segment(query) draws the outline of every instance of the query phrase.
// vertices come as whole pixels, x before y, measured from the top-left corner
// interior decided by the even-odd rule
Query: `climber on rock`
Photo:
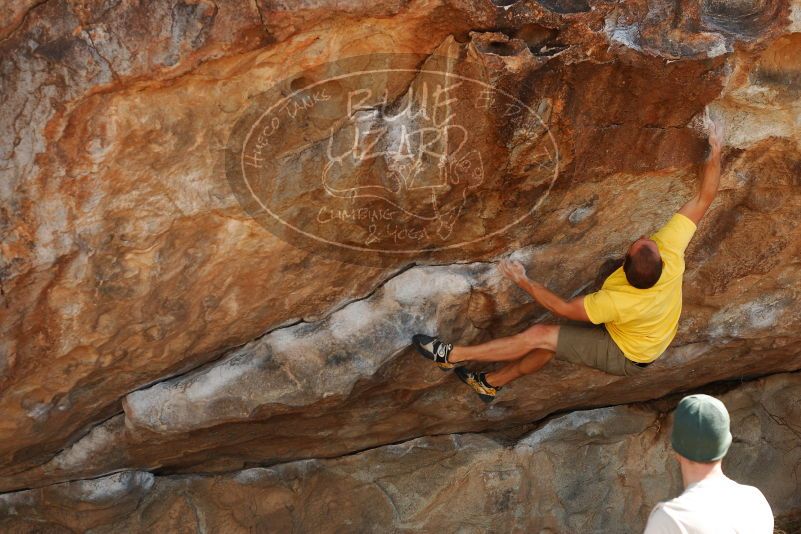
[[[599,291],[567,301],[527,277],[523,265],[516,261],[502,260],[499,266],[502,273],[554,314],[589,325],[564,325],[536,324],[515,335],[472,346],[455,346],[438,338],[420,334],[413,336],[413,344],[418,352],[444,369],[451,369],[486,402],[491,402],[502,387],[521,376],[538,371],[554,358],[592,367],[613,375],[632,376],[640,373],[663,353],[676,334],[682,306],[682,278],[684,270],[684,252],[696,230],[697,225],[716,196],[720,179],[720,162],[723,128],[720,122],[712,121],[707,113],[705,120],[709,133],[709,154],[702,167],[700,190],[659,230],[649,237],[641,236],[628,247],[623,265],[607,278]],[[507,362],[502,368],[486,373],[467,370],[461,365],[470,362]]]

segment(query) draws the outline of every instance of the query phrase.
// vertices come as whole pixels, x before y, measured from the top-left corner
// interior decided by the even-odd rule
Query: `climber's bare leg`
[[[516,360],[521,358],[536,349],[543,349],[555,353],[559,330],[559,325],[549,325],[537,324],[513,336],[501,338],[477,345],[471,346],[454,346],[448,357],[448,361],[454,363],[464,361],[482,361],[487,362]]]
[[[518,378],[524,375],[535,373],[552,360],[555,354],[554,352],[546,349],[535,349],[526,354],[522,358],[507,364],[500,369],[486,374],[485,378],[488,383],[495,387],[501,387]]]

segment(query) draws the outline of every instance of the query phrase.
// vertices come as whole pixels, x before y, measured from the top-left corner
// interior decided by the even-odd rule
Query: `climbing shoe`
[[[466,384],[470,386],[479,396],[481,400],[487,403],[492,402],[501,388],[491,386],[486,380],[485,372],[473,372],[460,367],[454,370],[455,374]]]
[[[441,369],[451,369],[457,366],[448,361],[448,356],[453,346],[443,342],[437,338],[419,334],[413,336],[413,344],[416,349],[421,355],[437,364]]]

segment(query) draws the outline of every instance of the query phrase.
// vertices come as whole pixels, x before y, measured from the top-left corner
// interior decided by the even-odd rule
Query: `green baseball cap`
[[[682,456],[692,461],[705,463],[717,461],[725,456],[732,442],[732,436],[730,432],[730,417],[724,404],[719,400],[708,395],[700,394],[695,394],[683,398],[679,403],[674,413],[674,422],[671,437],[671,443],[674,450]]]

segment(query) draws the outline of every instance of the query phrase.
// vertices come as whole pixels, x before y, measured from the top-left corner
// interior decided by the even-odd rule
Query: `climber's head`
[[[656,243],[652,240],[644,236],[640,236],[629,248],[626,254],[623,268],[627,279],[630,284],[636,288],[643,289],[649,288],[656,284],[660,277],[662,272],[663,262]]]

